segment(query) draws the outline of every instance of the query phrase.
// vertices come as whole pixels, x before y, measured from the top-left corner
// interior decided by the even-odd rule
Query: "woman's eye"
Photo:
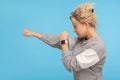
[[[76,28],[75,24],[74,27],[75,28]]]

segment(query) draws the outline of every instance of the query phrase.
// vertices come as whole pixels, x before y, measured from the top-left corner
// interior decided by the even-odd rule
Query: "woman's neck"
[[[98,35],[95,29],[94,28],[90,28],[86,36],[87,39],[90,39],[94,37],[97,37]]]

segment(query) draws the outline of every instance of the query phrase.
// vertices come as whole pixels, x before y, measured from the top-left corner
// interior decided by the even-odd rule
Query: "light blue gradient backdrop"
[[[120,31],[120,1],[118,0],[86,0],[0,0],[0,80],[73,80],[73,74],[69,72],[67,72],[63,65],[61,61],[61,51],[58,49],[53,48],[45,44],[38,39],[37,39],[33,37],[24,37],[23,38],[22,33],[24,29],[29,29],[33,31],[38,32],[46,33],[54,35],[59,35],[59,33],[65,30],[68,31],[71,36],[73,37],[77,36],[73,33],[73,28],[70,20],[69,19],[70,13],[75,10],[78,5],[85,2],[93,2],[96,4],[95,11],[96,12],[98,21],[97,28],[98,33],[101,35],[106,44],[107,48],[107,57],[106,62],[104,66],[103,72],[104,80],[120,80],[120,35],[119,37]]]

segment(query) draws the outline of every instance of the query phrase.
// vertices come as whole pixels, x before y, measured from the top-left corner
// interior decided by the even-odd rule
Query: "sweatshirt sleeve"
[[[42,38],[38,38],[50,46],[61,49],[59,38],[58,36],[55,36],[47,34],[42,34]]]
[[[54,47],[55,48],[61,49],[61,44],[60,43],[59,36],[55,36],[48,34],[42,34],[42,38],[38,38],[50,46]],[[68,44],[69,50],[73,50],[73,49],[76,44],[77,38],[69,38],[68,40]]]
[[[78,71],[81,69],[77,62],[77,60],[75,56],[70,54],[70,52],[68,51],[62,51],[62,61],[65,67],[68,71],[72,72],[73,70]]]
[[[86,49],[86,50],[79,54],[80,55],[74,56],[75,55],[70,55],[69,51],[63,51],[62,55],[63,53],[63,58],[62,58],[64,66],[65,66],[68,71],[73,71],[73,69],[76,71],[80,71],[82,69],[88,68],[92,66],[98,62],[99,61],[99,57],[98,57],[96,52],[95,51],[90,49]]]

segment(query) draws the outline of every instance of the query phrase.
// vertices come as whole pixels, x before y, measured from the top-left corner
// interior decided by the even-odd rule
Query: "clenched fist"
[[[29,30],[24,30],[23,33],[24,36],[33,36],[33,32]]]
[[[61,33],[59,37],[60,41],[65,40],[67,40],[69,36],[68,32],[65,31]]]

